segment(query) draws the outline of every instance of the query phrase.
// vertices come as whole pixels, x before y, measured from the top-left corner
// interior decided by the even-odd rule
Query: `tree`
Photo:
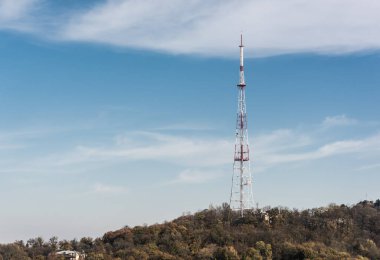
[[[49,241],[49,245],[52,251],[56,251],[58,248],[58,237],[56,236],[54,236],[50,238]]]
[[[0,247],[0,255],[3,260],[15,260],[13,259],[21,260],[25,260],[29,259],[27,254],[23,248],[16,244],[8,244],[10,245],[5,245]]]

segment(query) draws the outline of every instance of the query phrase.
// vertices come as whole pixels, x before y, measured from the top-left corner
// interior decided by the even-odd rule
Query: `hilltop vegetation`
[[[331,205],[326,207],[300,211],[283,208],[269,208],[265,211],[257,210],[246,212],[245,217],[241,219],[238,214],[230,210],[228,204],[224,204],[220,207],[212,207],[194,214],[184,215],[170,222],[148,226],[125,227],[121,229],[104,234],[102,238],[93,239],[86,237],[79,240],[59,241],[55,236],[46,242],[41,238],[30,239],[26,242],[20,241],[10,244],[0,246],[0,259],[60,259],[49,254],[59,249],[74,250],[86,253],[89,260],[102,259],[380,259],[380,199],[375,202],[364,201],[352,206],[340,205]]]

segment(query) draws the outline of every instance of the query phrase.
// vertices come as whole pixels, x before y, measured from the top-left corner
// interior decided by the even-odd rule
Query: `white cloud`
[[[0,0],[0,28],[20,30],[32,30],[42,37],[57,40],[108,44],[122,47],[154,50],[171,53],[225,56],[236,55],[240,32],[243,32],[247,48],[246,52],[248,56],[262,56],[306,52],[332,54],[340,54],[368,50],[378,50],[380,46],[380,2],[376,0],[271,0],[220,1],[182,0],[143,1],[133,0],[107,0],[74,10],[66,9],[48,10],[55,5],[41,5],[42,0]]]
[[[323,122],[322,125],[323,128],[328,128],[338,126],[345,126],[357,124],[358,122],[356,119],[350,118],[343,114],[344,115],[330,116],[326,117]]]
[[[187,1],[175,1],[167,0],[161,1],[109,0],[104,3],[99,4],[79,15],[75,14],[64,28],[62,35],[64,39],[69,40],[95,42],[135,48],[145,48],[174,53],[193,53],[209,55],[228,55],[235,52],[239,33],[243,31],[249,55],[268,55],[303,52],[333,53],[333,54],[380,48],[380,2],[376,0],[314,0],[310,1],[300,0],[208,1],[193,0]]]
[[[164,134],[155,132],[131,132],[110,138],[111,141],[96,145],[86,144],[79,144],[64,151],[57,150],[36,156],[32,152],[26,158],[4,158],[0,159],[1,172],[6,173],[28,172],[33,173],[72,173],[91,172],[99,168],[106,169],[120,163],[144,163],[156,162],[174,166],[182,170],[175,182],[203,182],[215,177],[213,169],[219,169],[233,163],[234,141],[232,135],[228,138],[202,137],[201,132],[198,136]],[[280,129],[268,133],[252,136],[251,141],[251,158],[254,163],[253,169],[254,173],[267,171],[274,167],[284,164],[296,164],[302,162],[309,162],[342,155],[358,158],[370,158],[370,160],[361,159],[365,163],[375,164],[379,162],[372,159],[380,154],[380,133],[361,138],[353,139],[341,139],[336,137],[328,142],[320,138],[320,131],[306,131],[286,129]],[[17,139],[24,140],[25,134],[12,136],[14,140],[6,145],[23,144]],[[34,146],[24,148],[26,154],[31,149],[38,149]],[[35,138],[44,138],[42,136],[35,134]],[[345,120],[329,120],[336,122]]]
[[[173,184],[182,183],[186,184],[197,183],[204,183],[220,177],[220,174],[216,174],[216,173],[203,170],[202,170],[187,169],[181,172],[180,172],[176,179],[170,182],[169,184]]]
[[[124,187],[120,186],[108,185],[100,183],[95,183],[92,188],[92,192],[100,194],[117,194],[126,192],[128,190]]]
[[[144,48],[162,50],[169,49],[165,45],[172,45],[171,41],[177,41],[179,35],[186,35],[186,31],[191,30],[203,17],[207,17],[213,11],[216,1],[210,1],[206,2],[197,0],[187,1],[173,1],[169,0],[157,1],[138,1],[134,0],[122,1],[117,1],[111,0],[96,6],[80,15],[74,15],[63,32],[63,38],[70,40],[81,40],[108,43],[122,46]]]
[[[16,144],[10,144],[4,143],[0,143],[0,150],[6,150],[21,149],[25,147],[24,145]]]
[[[357,168],[356,170],[359,171],[364,171],[376,169],[380,169],[380,163],[374,163],[376,164],[365,165]]]
[[[178,123],[176,124],[172,124],[159,127],[158,127],[153,130],[168,131],[200,131],[211,130],[215,129],[205,124],[184,123]]]
[[[256,136],[254,136],[253,140],[254,148],[257,148],[264,152],[269,153],[277,152],[285,150],[289,152],[293,149],[304,147],[312,144],[313,142],[312,138],[308,134],[304,133],[297,132],[293,130],[287,129],[279,129],[273,131],[269,133],[263,134]]]
[[[135,140],[143,140],[140,142],[129,142],[120,144],[120,136],[117,140],[118,145],[114,145],[106,147],[98,147],[78,146],[76,150],[77,158],[88,160],[123,160],[127,161],[146,160],[152,160],[168,162],[176,164],[192,166],[204,166],[219,165],[224,163],[231,158],[227,155],[232,155],[232,151],[233,143],[222,139],[214,139],[194,138],[153,133],[143,132],[132,134]],[[133,140],[130,136],[127,140]]]
[[[291,153],[285,152],[281,153],[265,154],[260,158],[263,162],[269,166],[276,164],[293,162],[308,161],[329,157],[345,154],[359,154],[363,155],[367,153],[372,155],[375,153],[380,153],[380,133],[363,139],[338,141],[326,144],[321,146],[315,150],[311,150],[305,151],[298,153]]]
[[[232,163],[233,149],[233,144],[232,140],[183,137],[142,132],[140,133],[133,133],[128,140],[142,140],[149,137],[149,140],[145,139],[145,143],[128,142],[121,145],[117,142],[106,147],[90,147],[80,146],[72,152],[66,155],[47,159],[51,164],[63,166],[77,165],[91,163],[106,163],[142,161],[154,161],[175,164],[182,167],[197,167],[199,170],[187,170],[180,174],[176,181],[195,180],[200,178],[205,168],[213,168]],[[331,142],[323,144],[317,143],[317,137],[295,131],[282,129],[274,131],[272,133],[256,136],[251,144],[251,157],[255,163],[254,172],[262,172],[281,164],[318,160],[340,155],[358,155],[362,156],[380,154],[380,133],[361,139],[349,139]],[[207,174],[201,178],[208,178]]]
[[[29,24],[27,19],[36,6],[39,0],[0,0],[0,28],[11,29],[25,31],[30,30],[32,26]]]
[[[0,19],[3,20],[11,20],[18,19],[24,15],[29,9],[35,1],[36,0],[16,0],[18,1],[12,0],[0,0]]]

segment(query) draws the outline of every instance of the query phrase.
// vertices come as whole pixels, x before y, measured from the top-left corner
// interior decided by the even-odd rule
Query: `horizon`
[[[185,212],[193,212],[229,201],[232,173],[239,74],[239,52],[240,34],[243,30],[246,51],[245,66],[246,94],[250,145],[253,152],[251,164],[254,200],[262,207],[315,208],[333,203],[351,205],[368,198],[373,201],[379,198],[380,140],[380,79],[378,69],[380,65],[380,19],[377,14],[380,4],[369,0],[361,5],[351,1],[340,7],[341,0],[332,3],[312,1],[307,4],[292,0],[279,2],[275,0],[244,2],[239,6],[240,16],[236,15],[227,1],[203,3],[199,1],[180,2],[163,1],[159,10],[155,2],[99,0],[93,2],[34,0],[0,0],[0,186],[3,208],[0,218],[0,243],[41,236],[45,238],[56,236],[63,240],[88,236],[97,237],[108,231],[127,226],[158,223],[176,218]],[[314,9],[315,13],[308,17],[296,14],[298,9],[306,12]],[[278,21],[277,14],[283,11],[285,16]],[[342,17],[333,22],[335,16]]]

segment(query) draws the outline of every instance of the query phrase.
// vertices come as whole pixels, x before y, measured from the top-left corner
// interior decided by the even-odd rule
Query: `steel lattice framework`
[[[246,87],[244,75],[244,48],[241,34],[241,42],[239,46],[240,50],[240,78],[238,86],[238,106],[236,128],[236,135],[234,159],[231,191],[230,200],[230,207],[234,210],[239,211],[241,216],[244,217],[244,210],[253,209],[254,205],[252,189],[252,178],[250,168],[249,146],[248,135],[247,118],[245,98],[245,87]]]

